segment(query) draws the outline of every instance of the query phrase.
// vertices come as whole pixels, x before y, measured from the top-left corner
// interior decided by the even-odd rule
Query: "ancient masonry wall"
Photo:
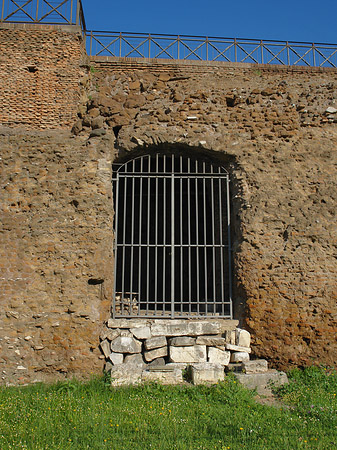
[[[2,103],[0,107],[1,185],[2,189],[0,275],[0,376],[3,382],[23,382],[69,376],[85,376],[103,371],[106,356],[99,344],[106,341],[113,285],[113,210],[111,176],[111,163],[140,153],[178,148],[212,156],[226,165],[231,174],[235,318],[252,334],[252,356],[267,358],[273,367],[288,367],[293,364],[305,365],[317,362],[334,365],[337,357],[336,260],[336,213],[337,73],[333,70],[306,69],[218,64],[178,64],[150,61],[86,60],[78,33],[71,29],[2,25],[0,30]],[[123,326],[114,330],[114,339],[123,335]]]

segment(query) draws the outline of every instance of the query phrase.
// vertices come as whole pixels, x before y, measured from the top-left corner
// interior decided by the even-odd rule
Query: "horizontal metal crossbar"
[[[195,36],[152,34],[121,32],[90,31],[86,33],[87,39],[87,50],[90,56],[107,56],[129,58],[164,59],[177,60],[216,61],[261,64],[276,64],[294,66],[330,67],[337,68],[337,44],[316,43],[264,40]]]
[[[79,25],[85,30],[85,22],[82,4],[81,0],[2,0],[1,15],[1,22],[12,22],[56,24]]]

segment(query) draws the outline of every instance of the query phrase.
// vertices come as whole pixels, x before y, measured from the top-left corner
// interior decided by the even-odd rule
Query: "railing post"
[[[312,46],[313,60],[313,66],[316,67],[315,51],[315,45],[313,42]]]
[[[35,20],[36,22],[40,21],[38,19],[39,5],[39,0],[37,0],[36,5],[36,16]]]
[[[122,34],[120,31],[119,42],[119,57],[123,56],[122,55]]]
[[[76,25],[79,25],[80,19],[80,0],[77,0],[76,16]]]
[[[264,48],[262,39],[260,43],[261,51],[261,64],[264,64],[263,50]]]
[[[179,61],[180,57],[180,37],[178,34],[177,39],[177,58]]]
[[[148,58],[151,58],[151,36],[149,33],[148,42],[149,40],[148,47]]]
[[[2,8],[1,17],[1,21],[3,21],[4,17],[4,6],[5,0],[2,0]]]
[[[289,67],[290,63],[290,57],[289,48],[289,44],[287,40],[286,44],[287,52],[287,64]]]
[[[208,49],[208,37],[206,37],[206,60],[208,61],[209,60]]]
[[[90,48],[89,52],[90,52],[89,56],[92,56],[92,50],[93,36],[93,32],[91,29],[90,36]]]
[[[237,62],[237,42],[235,37],[234,39],[234,48],[235,62]]]
[[[73,22],[73,0],[71,0],[70,9],[70,15],[69,24],[72,24]]]

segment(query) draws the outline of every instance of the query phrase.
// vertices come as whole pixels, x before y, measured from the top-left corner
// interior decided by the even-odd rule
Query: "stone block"
[[[169,362],[171,363],[167,363],[166,365],[169,369],[170,367],[174,368],[178,368],[182,370],[184,370],[188,367],[188,363],[175,363]]]
[[[258,394],[262,395],[266,395],[271,394],[271,386],[279,386],[284,384],[288,382],[287,375],[283,372],[279,372],[274,370],[263,373],[248,374],[240,373],[234,373],[234,375],[240,383],[249,389],[256,390]]]
[[[157,358],[159,358],[167,356],[167,346],[160,348],[158,348],[153,350],[147,351],[144,352],[144,357],[147,362],[149,362]]]
[[[206,346],[198,345],[193,346],[183,347],[170,347],[170,361],[178,363],[189,363],[206,362]]]
[[[209,363],[200,363],[191,365],[191,376],[193,385],[208,384],[215,384],[219,382],[224,380],[224,369],[222,365]]]
[[[147,327],[131,328],[130,331],[134,336],[135,338],[140,340],[147,339],[151,338],[151,332],[150,327],[146,326]]]
[[[127,337],[121,336],[117,338],[111,343],[111,350],[112,352],[121,353],[130,353],[128,354],[140,353],[142,348],[142,345],[140,341],[138,341],[132,337]]]
[[[167,340],[165,336],[157,336],[145,340],[145,341],[144,345],[146,350],[151,350],[157,348],[165,347],[167,344]]]
[[[111,370],[111,385],[114,386],[133,385],[141,383],[141,377],[143,369],[132,364],[120,364],[122,365],[114,366]]]
[[[195,336],[206,335],[219,334],[221,331],[221,325],[220,321],[197,321],[193,322],[185,321],[186,322],[174,323],[156,323],[151,327],[151,331],[153,336]]]
[[[235,344],[242,347],[250,347],[251,337],[250,333],[248,331],[238,328],[236,330],[236,339]]]
[[[201,336],[196,338],[196,344],[201,345],[203,345],[215,347],[221,346],[224,347],[226,343],[226,342],[225,338],[221,337],[213,336]]]
[[[186,336],[180,336],[182,337],[177,337],[170,339],[169,344],[172,346],[180,347],[187,346],[191,346],[195,345],[196,341],[195,338]]]
[[[155,382],[166,385],[179,384],[183,382],[182,370],[178,368],[171,368],[167,369],[161,368],[157,370],[151,369],[142,371],[142,382]]]
[[[228,330],[224,332],[224,337],[226,341],[226,343],[234,345],[236,344],[236,331],[234,330]]]
[[[139,328],[148,326],[148,320],[144,319],[117,319],[109,318],[107,322],[107,327],[112,329],[119,328],[123,329],[124,328],[130,329],[133,328]]]
[[[109,341],[105,339],[105,340],[100,343],[100,346],[103,352],[105,357],[108,358],[111,352],[110,345]]]
[[[268,371],[268,363],[266,360],[260,359],[261,360],[257,360],[247,361],[243,362],[242,367],[243,371],[248,374],[255,373],[263,373]]]
[[[223,334],[228,331],[234,331],[237,327],[239,323],[239,321],[237,320],[224,319],[218,322],[220,323],[221,334]]]
[[[223,365],[221,366],[226,366],[229,364],[230,360],[230,352],[223,350],[222,350],[218,348],[211,347],[209,348],[208,349],[208,362],[214,364]]]
[[[144,368],[146,365],[141,354],[139,353],[137,354],[129,354],[125,356],[124,363],[127,364],[138,367]]]
[[[227,351],[228,350],[239,352],[244,352],[251,353],[251,349],[247,347],[245,347],[229,344],[227,343],[225,347],[226,347]]]
[[[124,359],[124,355],[121,353],[117,353],[112,352],[109,356],[109,359],[113,364],[115,366],[119,364],[122,364]]]
[[[241,362],[245,362],[249,361],[250,358],[249,353],[245,352],[232,352],[231,355],[230,362],[236,363]]]
[[[151,361],[148,365],[149,367],[164,366],[166,365],[165,359],[162,357],[158,358],[157,358]]]

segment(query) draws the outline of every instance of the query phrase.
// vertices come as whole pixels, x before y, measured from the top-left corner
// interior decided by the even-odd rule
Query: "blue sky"
[[[85,14],[87,29],[92,30],[120,31],[173,34],[230,37],[332,43],[337,44],[337,0],[212,0],[149,0],[145,1],[135,0],[122,1],[104,0],[82,0]]]

